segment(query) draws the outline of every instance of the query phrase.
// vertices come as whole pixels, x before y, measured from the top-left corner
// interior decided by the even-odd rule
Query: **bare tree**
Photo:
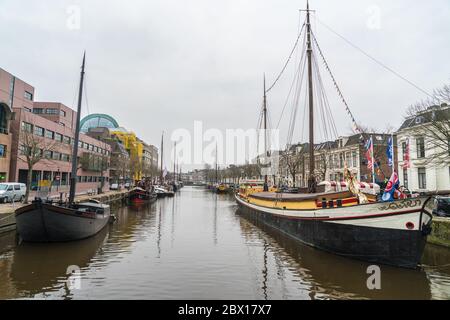
[[[24,204],[28,203],[29,194],[32,181],[32,173],[34,166],[42,160],[45,159],[51,160],[50,153],[57,148],[58,142],[33,134],[32,128],[24,128],[20,131],[19,142],[19,147],[20,153],[19,158],[26,162],[28,167],[27,182],[27,186],[26,191],[23,202]]]
[[[429,99],[423,100],[409,107],[407,111],[406,121],[411,121],[411,128],[415,134],[424,137],[427,142],[427,149],[434,151],[428,154],[426,158],[427,162],[437,164],[449,157],[450,135],[450,108],[448,104],[450,104],[450,85],[445,85],[438,89],[434,90],[432,95]]]
[[[293,185],[295,188],[296,184],[296,176],[300,171],[300,167],[302,164],[305,158],[301,152],[297,152],[296,150],[286,150],[285,152],[281,153],[281,159],[287,170],[290,176],[292,176]]]

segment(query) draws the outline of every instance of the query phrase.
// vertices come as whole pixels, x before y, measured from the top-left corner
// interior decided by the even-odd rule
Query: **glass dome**
[[[86,133],[91,128],[92,128],[104,127],[112,129],[120,127],[119,126],[116,120],[110,116],[105,114],[91,114],[82,119],[80,123],[80,128],[81,132]]]

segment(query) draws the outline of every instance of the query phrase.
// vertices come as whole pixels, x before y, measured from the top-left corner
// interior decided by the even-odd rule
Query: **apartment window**
[[[83,148],[84,143],[81,141],[78,142],[78,147],[81,148]]]
[[[90,145],[89,148],[90,151],[94,151],[94,145]]]
[[[352,159],[350,155],[350,152],[347,152],[345,155],[345,159],[347,163],[348,166],[351,167],[352,167]]]
[[[63,138],[63,136],[61,134],[57,133],[55,133],[55,137],[54,135],[56,141],[61,142],[62,142]]]
[[[69,162],[70,160],[70,156],[67,154],[61,154],[61,161],[64,161]]]
[[[27,91],[25,91],[24,94],[24,98],[31,101],[33,100],[33,94]]]
[[[44,135],[44,128],[37,126],[35,126],[34,129],[34,133],[35,135],[43,137]]]
[[[358,166],[357,161],[357,152],[355,151],[352,152],[352,157],[353,167],[357,167]]]
[[[53,139],[54,137],[54,132],[50,130],[46,130],[46,138]]]
[[[52,159],[52,156],[53,152],[48,150],[46,150],[45,152],[44,150],[43,157],[47,159]]]
[[[339,155],[339,166],[340,164],[339,168],[343,168],[344,166],[344,155],[345,154],[341,153]]]
[[[408,188],[408,173],[407,168],[404,168],[403,171],[403,182],[404,182],[403,184],[405,188]]]
[[[417,154],[417,158],[424,158],[425,156],[425,147],[424,138],[422,137],[420,137],[416,139]]]
[[[44,113],[44,109],[40,108],[33,108],[33,113],[36,114],[42,114]]]
[[[59,111],[58,113],[58,109],[52,108],[47,108],[46,110],[46,114],[54,115],[58,115]]]
[[[64,136],[63,138],[63,142],[70,145],[71,143],[71,138],[67,136]]]
[[[0,156],[1,158],[5,158],[6,157],[7,147],[6,145],[0,144]]]
[[[405,160],[405,159],[407,144],[406,142],[402,142],[402,159]]]
[[[60,115],[64,117],[66,116],[66,112],[64,110],[60,110]]]
[[[422,167],[423,168],[418,168],[418,175],[419,189],[426,189],[426,169]]]
[[[22,122],[21,127],[22,125],[22,130],[27,132],[31,133],[33,132],[33,128],[32,124],[26,122]]]
[[[52,157],[53,160],[60,160],[61,158],[61,153],[57,152],[53,152]]]

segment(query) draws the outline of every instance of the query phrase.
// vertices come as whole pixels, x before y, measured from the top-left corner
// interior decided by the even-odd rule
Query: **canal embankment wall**
[[[120,191],[110,191],[100,194],[91,195],[87,194],[77,195],[75,199],[76,202],[84,202],[90,200],[95,200],[101,203],[109,204],[113,208],[117,206],[120,206],[128,200],[129,190],[122,190]],[[15,210],[24,205],[20,203],[15,203],[13,204],[5,204],[0,206],[0,234],[3,233],[14,230],[16,229],[15,214],[14,215]]]

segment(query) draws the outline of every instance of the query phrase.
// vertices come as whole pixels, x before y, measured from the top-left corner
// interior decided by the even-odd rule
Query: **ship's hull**
[[[22,240],[29,242],[63,242],[84,239],[93,236],[103,229],[107,224],[110,218],[110,211],[109,206],[105,206],[102,213],[85,213],[74,209],[56,205],[37,202],[31,204],[20,208],[16,210],[16,218],[17,230]]]
[[[157,195],[153,193],[147,193],[135,192],[131,192],[130,197],[130,202],[133,204],[141,204],[154,202],[157,198]]]
[[[430,226],[431,220],[430,216],[421,214],[425,200],[419,199],[409,203],[410,207],[405,203],[390,205],[381,203],[331,209],[325,210],[308,211],[288,210],[276,210],[253,205],[236,195],[236,199],[242,213],[251,219],[261,222],[282,232],[310,246],[336,254],[377,264],[384,264],[407,268],[416,268],[420,262],[426,242],[427,235],[431,230]],[[411,229],[405,228],[406,223]]]

